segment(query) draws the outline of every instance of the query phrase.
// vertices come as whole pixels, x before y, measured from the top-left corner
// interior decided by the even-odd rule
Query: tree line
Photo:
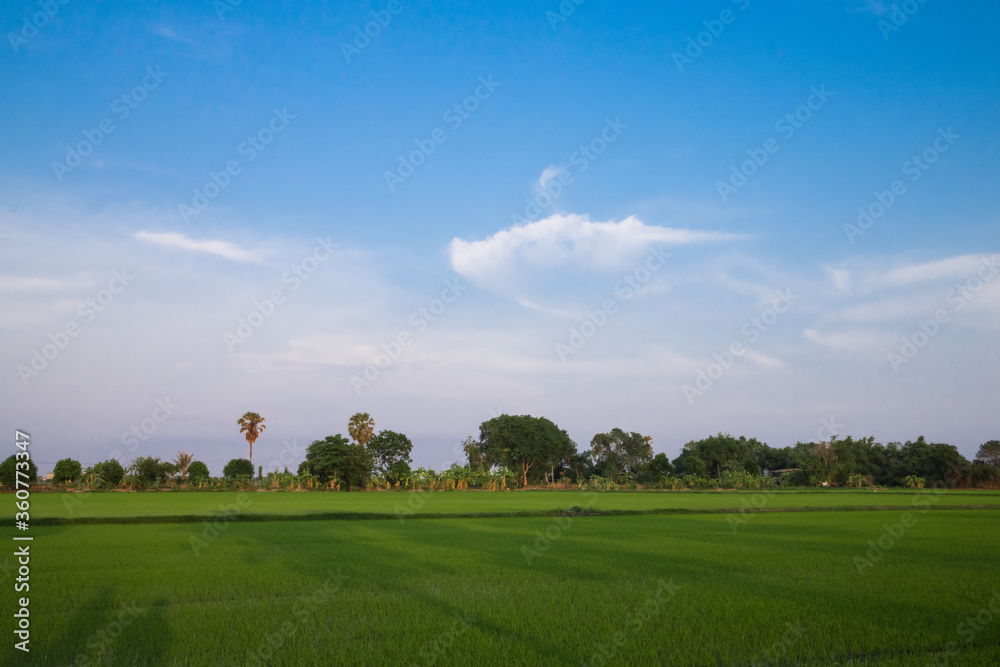
[[[368,413],[353,414],[348,423],[349,439],[338,433],[312,442],[296,472],[253,470],[252,447],[265,428],[263,416],[249,411],[237,422],[250,447],[250,458],[234,458],[226,464],[221,478],[211,478],[207,465],[181,450],[173,461],[141,456],[125,468],[115,458],[83,469],[79,462],[68,458],[57,462],[53,475],[54,482],[89,487],[138,489],[171,484],[201,488],[268,486],[275,488],[323,488],[335,490],[428,488],[453,489],[477,488],[490,489],[550,485],[606,488],[664,488],[668,489],[757,488],[764,486],[920,486],[931,484],[964,487],[1000,488],[1000,440],[984,442],[971,463],[953,445],[927,442],[922,435],[916,441],[877,443],[874,438],[832,437],[829,441],[774,448],[756,439],[722,433],[687,443],[672,462],[663,452],[654,455],[651,437],[617,428],[593,436],[588,448],[581,451],[565,431],[544,417],[501,415],[481,423],[478,440],[470,435],[462,445],[468,462],[440,472],[412,467],[412,443],[406,435],[389,430],[375,431],[375,421]],[[15,456],[0,464],[0,484],[13,489]],[[38,469],[31,462],[29,473],[33,478]]]

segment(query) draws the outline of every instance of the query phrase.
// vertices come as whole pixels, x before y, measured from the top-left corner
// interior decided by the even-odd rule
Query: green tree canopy
[[[652,458],[653,454],[649,438],[635,432],[627,433],[618,427],[607,433],[599,433],[594,436],[591,442],[591,454],[595,462],[595,466],[603,470],[617,483],[623,474],[638,475]]]
[[[412,463],[411,453],[413,444],[405,435],[389,430],[383,430],[366,442],[365,446],[372,456],[374,467],[384,474],[400,462]]]
[[[981,462],[994,467],[1000,467],[1000,440],[991,440],[980,446],[975,457],[976,461]]]
[[[119,461],[115,459],[109,459],[109,460],[97,463],[90,468],[87,472],[96,476],[98,485],[106,487],[114,487],[121,483],[125,474],[125,470]]]
[[[561,466],[576,453],[576,446],[565,431],[560,429],[551,420],[524,415],[518,416],[502,415],[483,422],[480,427],[480,442],[488,462],[492,465],[498,465],[521,470],[523,483],[527,485],[528,472],[534,466]]]
[[[193,484],[197,484],[210,478],[210,474],[209,469],[204,462],[196,460],[190,463],[187,470],[189,479]]]
[[[309,474],[316,475],[324,484],[336,479],[349,490],[353,487],[364,487],[371,475],[374,463],[371,453],[360,444],[350,442],[340,434],[315,441],[307,448],[305,463]],[[300,474],[304,471],[300,465]]]
[[[65,458],[58,461],[55,465],[53,472],[53,480],[57,482],[71,482],[79,478],[82,473],[82,467],[79,461],[69,458]]]
[[[223,476],[229,480],[233,480],[240,478],[252,479],[254,474],[253,465],[249,459],[241,458],[229,460],[223,470]]]
[[[0,483],[6,488],[14,491],[17,478],[16,473],[18,460],[15,455],[12,455],[0,464]],[[29,459],[27,462],[27,484],[33,484],[37,479],[37,467],[34,462]],[[24,466],[22,466],[22,472],[24,472]],[[22,483],[25,477],[22,477]]]
[[[166,481],[174,471],[174,467],[171,463],[162,461],[157,457],[138,457],[132,463],[129,468],[130,472],[141,480],[146,483],[150,483],[158,481]]]

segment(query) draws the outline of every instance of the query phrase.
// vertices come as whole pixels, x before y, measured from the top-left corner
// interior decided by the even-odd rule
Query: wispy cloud
[[[864,0],[864,4],[847,8],[847,12],[852,14],[861,13],[869,13],[877,15],[883,15],[887,10],[882,0]]]
[[[22,277],[0,276],[0,292],[5,294],[24,293],[59,292],[70,288],[79,286],[79,281],[33,277]]]
[[[605,281],[612,272],[633,270],[642,261],[647,250],[683,245],[726,241],[743,237],[733,234],[647,225],[634,216],[618,221],[592,221],[585,215],[556,214],[539,221],[504,229],[483,240],[471,241],[454,238],[448,248],[452,268],[460,275],[482,288],[513,299],[526,307],[552,312],[551,302],[559,299],[554,292],[597,278]]]
[[[171,232],[164,232],[160,233],[143,231],[135,232],[134,238],[156,244],[188,251],[212,254],[234,261],[253,262],[258,261],[258,254],[241,248],[229,242],[220,240],[196,240],[179,233]]]
[[[633,261],[636,253],[653,244],[676,245],[722,241],[736,239],[739,235],[646,225],[633,215],[621,221],[594,222],[584,215],[554,215],[539,221],[502,230],[482,241],[465,241],[456,237],[450,244],[449,251],[453,269],[472,280],[481,279],[522,266],[541,268],[576,265],[601,270],[621,268]]]

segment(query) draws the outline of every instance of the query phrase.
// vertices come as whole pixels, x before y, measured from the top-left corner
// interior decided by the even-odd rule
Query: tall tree
[[[551,420],[524,415],[518,416],[502,415],[483,422],[480,427],[480,441],[489,464],[521,469],[523,485],[527,485],[527,474],[533,466],[561,465],[572,457],[576,452],[576,447],[565,431],[560,429]]]
[[[247,412],[237,421],[240,428],[240,432],[244,433],[250,448],[249,455],[249,460],[252,464],[252,448],[254,443],[258,438],[261,432],[266,428],[264,422],[266,419],[256,412]]]
[[[174,461],[175,468],[180,475],[180,479],[182,483],[185,481],[187,476],[189,467],[193,460],[193,454],[188,454],[183,450],[178,452]]]
[[[991,440],[980,446],[975,457],[976,460],[991,466],[1000,467],[1000,441],[996,440]]]
[[[491,467],[487,460],[487,456],[480,441],[475,440],[472,436],[468,436],[462,445],[463,451],[468,458],[470,468],[484,471]]]
[[[413,444],[406,435],[387,430],[382,430],[367,442],[366,447],[372,456],[375,467],[385,473],[399,462],[412,463],[411,453]]]
[[[609,432],[596,434],[591,441],[592,453],[596,466],[603,469],[617,482],[622,474],[629,474],[636,475],[652,458],[651,438],[635,432],[627,433],[618,427]]]
[[[323,484],[335,479],[339,481],[349,490],[353,486],[364,487],[366,481],[371,474],[373,463],[371,453],[359,444],[350,442],[340,434],[315,441],[307,448],[306,459],[303,464],[310,474],[317,476]]]
[[[357,413],[350,418],[348,428],[349,433],[355,442],[363,446],[374,436],[374,429],[375,423],[373,418],[367,413]]]

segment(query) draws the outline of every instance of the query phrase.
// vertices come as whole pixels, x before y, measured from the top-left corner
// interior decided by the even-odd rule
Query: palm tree
[[[357,413],[350,418],[348,428],[349,433],[354,440],[359,444],[363,446],[374,436],[374,421],[368,413]]]
[[[237,422],[240,427],[240,432],[244,433],[250,448],[249,459],[252,465],[252,447],[262,431],[266,428],[264,424],[265,418],[255,412],[247,412]]]
[[[189,454],[182,450],[177,453],[175,460],[173,463],[175,467],[176,471],[180,473],[180,481],[183,483],[186,479],[189,465],[193,462],[193,455]]]

